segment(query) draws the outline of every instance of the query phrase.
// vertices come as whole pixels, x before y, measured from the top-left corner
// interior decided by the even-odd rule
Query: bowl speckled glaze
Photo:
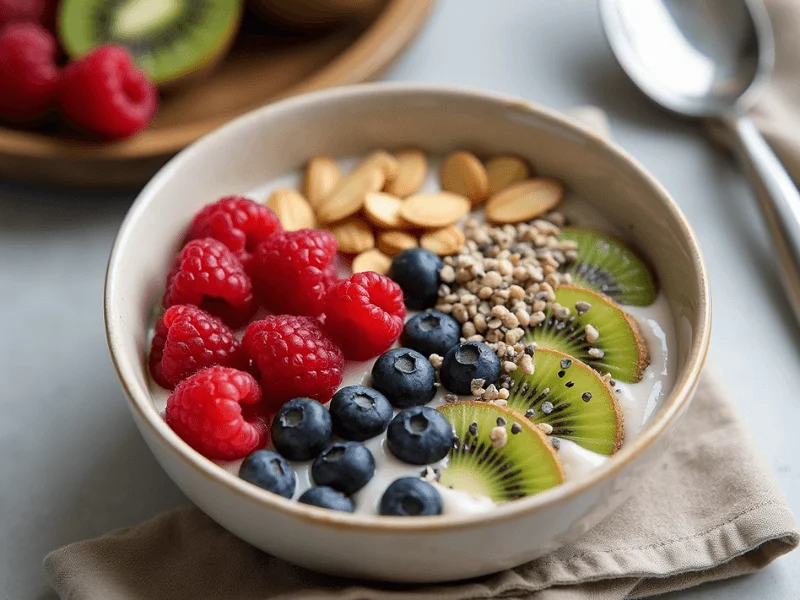
[[[474,577],[522,564],[568,543],[606,517],[634,491],[644,475],[662,455],[692,397],[706,357],[710,331],[709,289],[706,271],[692,230],[668,193],[639,164],[612,143],[563,116],[513,98],[467,89],[421,85],[370,84],[326,91],[290,99],[249,113],[194,143],[166,165],[142,191],[124,221],[111,254],[105,290],[105,317],[109,347],[137,426],[163,468],[190,499],[225,528],[263,550],[304,567],[343,576],[406,582],[431,582]],[[411,145],[436,153],[465,146],[484,153],[511,152],[530,159],[539,172],[557,177],[627,231],[630,238],[647,255],[670,302],[677,328],[677,369],[675,386],[657,409],[643,432],[588,478],[571,482],[539,495],[501,505],[491,512],[476,515],[403,518],[343,514],[290,501],[244,482],[198,454],[173,433],[156,411],[148,387],[145,357],[146,333],[154,305],[159,302],[164,276],[190,216],[203,205],[223,195],[247,192],[272,178],[301,167],[309,157],[319,154],[347,156],[379,148],[391,149]]]

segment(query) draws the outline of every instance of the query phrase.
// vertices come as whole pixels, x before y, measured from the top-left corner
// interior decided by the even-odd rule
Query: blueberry
[[[473,379],[485,379],[485,386],[496,383],[500,376],[501,367],[499,358],[486,344],[479,342],[467,342],[450,349],[444,357],[440,373],[441,384],[450,392],[461,395],[471,394],[471,383]]]
[[[440,257],[430,251],[420,248],[405,249],[394,257],[389,272],[389,277],[400,286],[404,294],[404,300],[407,307],[413,310],[421,310],[432,307],[437,303],[440,278],[440,272],[443,267],[443,263]]]
[[[401,408],[426,404],[433,398],[435,391],[436,374],[428,359],[417,351],[405,348],[396,348],[384,353],[375,363],[372,370],[372,386],[384,395],[394,407]]]
[[[450,423],[438,410],[425,406],[417,406],[403,410],[394,417],[387,430],[387,445],[390,451],[400,460],[417,465],[424,465],[440,460],[448,454],[453,441],[453,429]]]
[[[414,516],[437,515],[442,513],[442,501],[439,493],[434,486],[420,478],[412,477],[405,477],[396,480],[387,488],[380,501],[380,514],[394,516]]]
[[[461,334],[461,328],[459,324],[453,317],[437,311],[429,311],[418,314],[406,322],[401,338],[402,345],[416,350],[425,356],[435,353],[443,356],[451,348],[459,343]]]
[[[345,494],[349,495],[359,490],[373,477],[375,469],[374,457],[368,449],[358,442],[346,441],[342,442],[336,442],[318,456],[312,465],[311,474],[314,482],[318,485],[331,487]]]
[[[361,386],[347,386],[337,391],[330,402],[330,414],[333,424],[333,430],[335,434],[345,439],[357,441],[364,441],[374,437],[384,432],[392,418],[393,414],[392,406],[384,395],[372,388]]]
[[[332,432],[332,423],[331,416],[327,409],[317,401],[309,398],[296,398],[284,404],[274,418],[272,425],[272,441],[277,451],[287,459],[297,461],[307,461],[313,459],[329,445]]]
[[[298,502],[324,508],[346,512],[354,513],[354,503],[349,497],[331,487],[321,486],[310,488],[299,497]]]
[[[258,450],[246,457],[239,470],[239,476],[250,483],[286,498],[291,498],[296,488],[296,475],[289,463],[280,455],[270,450]]]

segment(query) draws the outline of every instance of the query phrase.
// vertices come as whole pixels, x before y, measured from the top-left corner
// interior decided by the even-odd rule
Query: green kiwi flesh
[[[569,309],[570,315],[565,321],[556,317],[551,306],[545,312],[546,317],[543,322],[530,328],[524,342],[535,342],[538,347],[555,349],[565,353],[585,363],[602,374],[610,373],[612,378],[627,382],[638,382],[650,361],[648,351],[635,320],[610,298],[588,289],[561,285],[555,291],[555,303]],[[592,325],[599,333],[599,339],[593,343],[587,341],[586,325]],[[586,303],[591,307],[585,312],[576,310],[577,303]]]
[[[546,423],[553,427],[551,435],[570,440],[588,450],[604,455],[611,455],[620,448],[623,440],[623,418],[611,388],[602,380],[598,373],[583,363],[555,350],[541,348],[534,351],[534,373],[526,376],[519,369],[511,374],[513,383],[507,407],[524,415],[534,423]]]
[[[452,425],[457,437],[449,454],[447,466],[441,473],[440,484],[449,487],[488,497],[498,503],[536,494],[563,483],[564,475],[560,462],[551,444],[541,431],[521,415],[490,403],[468,401],[447,404],[439,408]],[[503,426],[506,431],[506,443],[501,447],[495,447],[490,437],[492,429]]]
[[[567,272],[571,274],[574,285],[589,288],[604,294],[625,305],[648,306],[656,300],[656,285],[651,271],[633,250],[619,239],[592,230],[576,228],[565,228],[560,235],[560,240],[570,240],[577,243],[577,259],[569,265]]]
[[[242,2],[238,0],[61,0],[58,21],[59,35],[63,46],[72,59],[84,55],[99,45],[108,43],[117,44],[129,50],[137,63],[157,85],[172,84],[179,80],[199,73],[214,65],[226,52],[238,29],[242,11]]]

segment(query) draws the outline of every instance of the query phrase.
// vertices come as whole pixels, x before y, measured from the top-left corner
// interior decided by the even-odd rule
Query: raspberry
[[[54,0],[0,0],[0,30],[11,23],[34,22],[47,26],[46,22],[54,8]]]
[[[76,127],[109,139],[126,138],[145,128],[154,116],[157,105],[157,90],[144,73],[135,66],[129,53],[119,46],[106,45],[97,48],[85,57],[68,65],[64,70],[58,92],[60,107],[65,117]]]
[[[6,27],[0,35],[0,117],[16,121],[30,121],[46,116],[54,106],[59,78],[59,70],[56,64],[57,47],[54,37],[49,31],[34,23],[15,23]]]
[[[171,389],[182,380],[201,369],[215,365],[220,365],[245,370],[250,366],[238,340],[231,329],[226,326],[221,320],[192,305],[177,305],[169,308],[157,323],[149,357],[150,370],[154,380],[163,387]]]
[[[365,360],[383,353],[397,340],[403,329],[406,312],[402,291],[398,285],[386,276],[373,272],[363,272],[352,275],[349,279],[340,281],[330,288],[326,300],[326,315],[325,326],[330,335],[341,347],[346,358],[353,360]]]
[[[299,397],[308,397],[323,403],[329,400],[342,381],[344,362],[341,350],[327,335],[316,320],[308,317],[281,315],[266,317],[262,320],[253,322],[247,329],[242,342],[245,351],[254,362],[259,371],[267,403],[276,408],[291,399]]]
[[[238,256],[247,269],[251,254],[259,244],[265,241],[275,233],[282,230],[280,222],[275,214],[267,207],[242,196],[227,196],[201,209],[194,217],[189,226],[187,240],[211,237],[222,242]]]
[[[228,325],[235,328],[244,325],[253,315],[257,308],[252,291],[252,284],[239,260],[221,241],[208,238],[188,242],[177,256],[167,277],[167,286],[163,301],[164,308],[179,304],[193,304],[220,318]]]
[[[335,239],[329,232],[310,229],[303,229],[298,231],[277,233],[259,246],[253,256],[250,271],[253,278],[253,284],[260,301],[273,312],[291,314],[316,316],[323,312],[325,295],[332,276],[331,272],[326,270],[332,263],[337,251],[337,244]]]
[[[233,460],[245,457],[253,451],[268,444],[268,421],[262,410],[261,391],[256,380],[249,374],[229,367],[214,366],[202,370],[179,383],[168,399],[166,410],[166,422],[186,443],[208,458],[222,460]]]

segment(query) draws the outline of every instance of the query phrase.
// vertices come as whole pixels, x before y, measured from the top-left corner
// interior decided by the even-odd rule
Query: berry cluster
[[[99,47],[84,57],[62,67],[59,63],[59,47],[53,32],[56,7],[56,0],[0,0],[0,118],[16,123],[39,123],[58,111],[69,124],[78,129],[105,139],[116,139],[128,137],[143,129],[153,118],[157,105],[156,88],[142,71],[135,66],[129,53],[119,46],[108,45]]]
[[[189,223],[184,243],[167,274],[163,305],[166,311],[157,323],[148,360],[153,381],[173,391],[167,403],[167,421],[186,442],[208,457],[222,459],[241,458],[266,444],[265,420],[294,398],[307,398],[319,403],[328,402],[341,384],[345,359],[364,360],[388,350],[401,334],[406,313],[401,288],[385,276],[370,271],[339,280],[336,271],[337,240],[328,232],[317,230],[284,231],[276,215],[268,208],[242,196],[228,196],[202,208]],[[272,314],[252,320],[261,306]],[[216,393],[220,402],[212,402]]]

